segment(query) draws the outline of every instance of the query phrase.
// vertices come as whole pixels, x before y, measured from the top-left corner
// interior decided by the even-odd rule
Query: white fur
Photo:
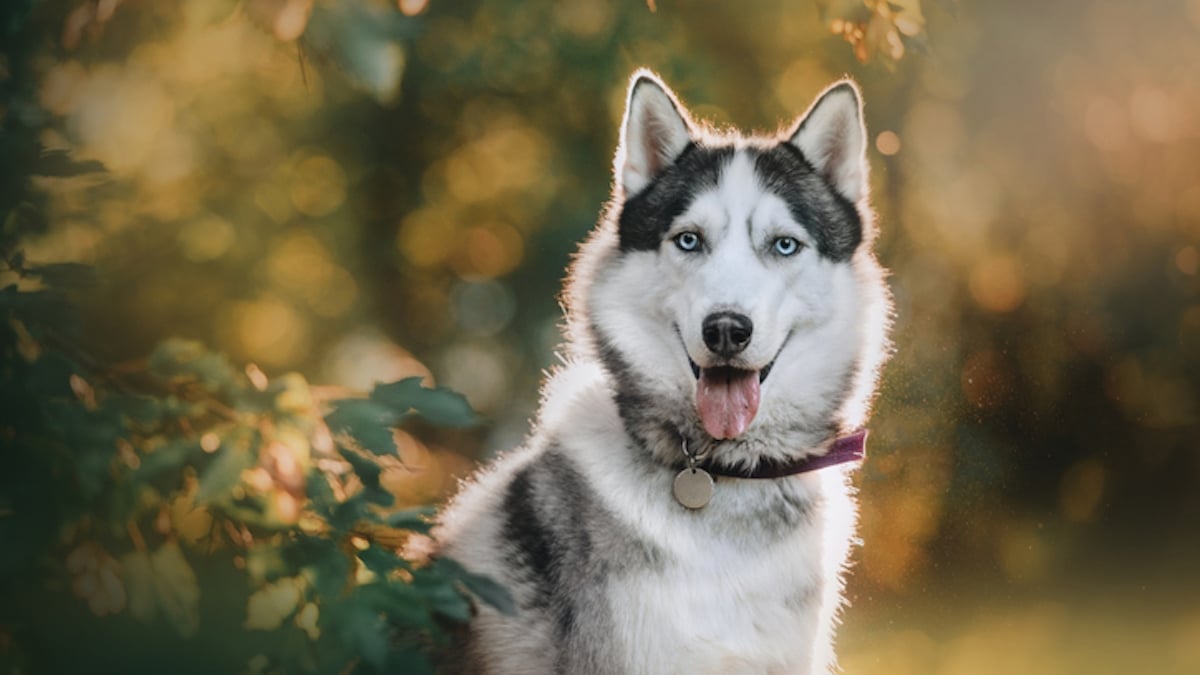
[[[674,97],[657,79],[648,73],[640,73],[632,79],[628,97],[629,101],[621,128],[621,137],[614,172],[619,177],[625,194],[632,195],[640,190],[665,166],[678,156],[691,139],[691,130],[687,119]]]
[[[867,193],[866,133],[861,114],[861,105],[856,87],[847,80],[833,84],[821,94],[803,118],[791,140],[809,159],[817,169],[825,173],[837,189],[852,202],[860,202]]]
[[[864,217],[864,241],[849,261],[834,262],[817,254],[816,244],[779,198],[761,186],[741,140],[715,188],[698,196],[675,222],[665,241],[682,228],[700,232],[712,250],[700,259],[666,245],[655,251],[619,253],[611,213],[580,251],[568,289],[570,358],[545,384],[539,420],[527,446],[506,455],[466,487],[447,510],[436,533],[450,554],[474,571],[514,585],[518,601],[528,600],[520,572],[501,554],[504,495],[516,474],[560,452],[585,482],[615,531],[632,541],[651,542],[660,553],[661,564],[637,566],[605,579],[601,601],[612,622],[612,634],[592,636],[616,661],[590,671],[644,675],[746,673],[815,675],[834,669],[833,632],[842,599],[842,572],[854,534],[856,514],[848,467],[835,467],[782,479],[719,479],[712,502],[696,512],[682,507],[672,496],[673,469],[647,465],[646,454],[668,463],[679,459],[677,447],[645,447],[627,430],[613,397],[619,384],[598,360],[596,340],[612,345],[637,375],[639,386],[662,405],[694,414],[696,382],[687,357],[706,367],[711,359],[699,331],[705,315],[729,308],[752,318],[755,335],[737,365],[752,370],[775,364],[762,386],[760,408],[741,444],[714,443],[713,455],[744,464],[823,451],[830,424],[848,430],[864,423],[879,365],[885,356],[888,300],[880,269],[870,251],[871,220],[866,204],[866,168],[858,95],[851,85],[828,89],[790,137]],[[698,132],[672,94],[651,75],[635,76],[615,167],[617,200],[644,187]],[[507,618],[483,606],[471,629],[486,658],[485,673],[552,673],[554,640],[546,625]],[[812,508],[798,526],[767,536],[751,519],[781,494]],[[783,260],[763,253],[779,235],[795,237],[808,245],[794,256]],[[846,399],[832,411],[828,403],[840,395]],[[811,429],[793,424],[814,417]]]

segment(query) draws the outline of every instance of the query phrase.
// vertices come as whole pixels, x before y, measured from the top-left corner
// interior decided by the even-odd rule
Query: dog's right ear
[[[627,197],[632,196],[648,185],[659,173],[673,162],[692,140],[690,126],[685,112],[672,92],[652,73],[645,69],[637,71],[631,79],[615,167],[616,177],[620,182]]]

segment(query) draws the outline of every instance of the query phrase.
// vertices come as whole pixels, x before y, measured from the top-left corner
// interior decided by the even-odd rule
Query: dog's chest
[[[809,546],[800,532],[766,548],[748,547],[742,542],[692,542],[668,558],[660,569],[639,571],[614,582],[608,593],[617,633],[614,637],[627,659],[627,673],[807,673],[817,631],[823,582],[819,546]]]

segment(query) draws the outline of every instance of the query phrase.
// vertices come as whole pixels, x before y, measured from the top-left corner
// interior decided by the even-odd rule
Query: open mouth
[[[760,386],[769,375],[779,355],[790,339],[791,333],[786,336],[772,360],[760,370],[743,369],[727,365],[701,367],[691,357],[677,325],[676,330],[693,374],[697,381],[695,397],[698,414],[707,433],[716,440],[734,439],[746,431],[757,413],[760,401]]]
[[[697,381],[696,398],[697,412],[706,431],[715,439],[719,440],[735,438],[745,432],[756,415],[760,401],[760,386],[769,374],[774,361],[758,371],[725,366],[702,368],[689,358],[689,364]]]
[[[744,371],[747,372],[757,372],[759,384],[763,383],[769,374],[774,364],[774,360],[759,371]],[[694,376],[696,379],[700,379],[702,372],[702,368],[698,365],[688,356],[688,361]],[[735,368],[723,367],[719,368],[727,368],[730,370],[740,370]]]

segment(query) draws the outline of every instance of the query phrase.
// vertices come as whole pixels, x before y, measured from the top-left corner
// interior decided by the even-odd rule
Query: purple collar
[[[788,461],[771,460],[762,462],[752,471],[740,471],[714,466],[703,466],[704,470],[715,476],[748,479],[779,478],[818,470],[840,464],[863,460],[865,456],[865,442],[868,431],[863,429],[839,438],[831,443],[826,453],[819,455],[809,455],[798,460]]]

